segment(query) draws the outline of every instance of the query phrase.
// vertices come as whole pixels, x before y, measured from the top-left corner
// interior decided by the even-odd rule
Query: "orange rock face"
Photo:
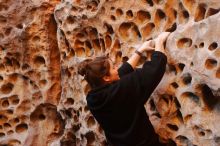
[[[220,104],[220,49],[219,45],[220,28],[220,4],[218,0],[119,0],[52,0],[48,1],[38,0],[1,0],[0,5],[0,145],[43,146],[73,145],[80,146],[102,146],[106,145],[104,133],[87,108],[85,97],[90,88],[84,79],[77,74],[77,64],[84,59],[109,53],[112,60],[117,63],[127,60],[138,46],[145,41],[158,36],[161,32],[166,31],[172,32],[166,43],[166,51],[168,59],[167,69],[163,79],[146,104],[146,109],[156,132],[160,135],[162,141],[166,142],[172,140],[180,146],[187,146],[194,145],[203,146],[220,145],[220,127],[218,123],[220,116],[219,112]]]

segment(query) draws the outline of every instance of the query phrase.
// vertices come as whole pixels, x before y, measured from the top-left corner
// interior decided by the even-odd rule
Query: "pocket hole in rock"
[[[167,127],[172,130],[174,131],[178,131],[179,127],[178,129],[178,126],[171,124],[167,124]]]
[[[133,16],[133,12],[130,10],[129,9],[126,13],[126,15],[128,18],[132,18]]]
[[[95,119],[91,116],[90,116],[87,121],[87,126],[90,128],[96,124]]]
[[[149,23],[145,25],[141,30],[143,38],[148,38],[146,37],[150,36],[150,34],[154,31],[155,25],[154,23]]]
[[[200,105],[200,98],[195,94],[191,92],[185,92],[180,96],[183,98],[188,98],[195,103],[199,105]]]
[[[205,61],[205,67],[210,70],[211,69],[215,68],[217,65],[217,61],[214,59],[210,59],[212,58],[208,59]]]
[[[119,16],[123,15],[123,13],[122,9],[118,8],[117,10],[116,8],[116,15]]]
[[[17,125],[15,129],[17,133],[21,133],[26,131],[28,129],[28,125],[26,123],[22,123],[18,125]]]
[[[192,40],[189,38],[181,38],[183,39],[179,39],[177,43],[177,47],[180,48],[187,48],[191,47],[192,43]]]
[[[5,83],[7,84],[3,84],[1,87],[1,92],[4,94],[8,94],[13,90],[14,86],[12,83]]]
[[[212,51],[213,50],[214,50],[218,47],[218,43],[214,42],[211,44],[209,44],[211,45],[207,48]]]
[[[195,14],[195,22],[197,22],[204,19],[206,11],[206,5],[204,4],[199,4],[196,9]]]
[[[220,9],[209,8],[206,16],[207,17],[217,14],[220,10]]]
[[[183,84],[187,85],[191,83],[192,77],[189,73],[187,73],[182,76],[182,80]]]
[[[141,10],[137,12],[137,19],[140,23],[144,23],[143,22],[151,19],[151,16],[149,12],[142,10]]]
[[[179,86],[176,82],[172,82],[174,83],[171,83],[172,87],[176,88],[175,89],[179,87]]]

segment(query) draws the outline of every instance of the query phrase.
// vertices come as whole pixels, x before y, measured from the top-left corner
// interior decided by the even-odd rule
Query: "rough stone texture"
[[[136,48],[144,41],[155,37],[163,31],[168,31],[172,32],[167,41],[166,46],[168,61],[166,73],[162,81],[147,103],[146,108],[157,133],[161,136],[161,140],[165,142],[172,139],[179,146],[216,146],[220,145],[220,127],[217,123],[220,119],[220,49],[219,45],[220,27],[220,5],[219,0],[102,0],[50,0],[45,1],[41,0],[0,0],[0,145],[22,145],[43,146],[49,145],[58,146],[73,145],[104,146],[106,143],[103,131],[91,115],[86,105],[85,95],[89,91],[89,87],[83,78],[77,74],[77,64],[84,59],[109,53],[112,60],[119,63],[128,59]]]

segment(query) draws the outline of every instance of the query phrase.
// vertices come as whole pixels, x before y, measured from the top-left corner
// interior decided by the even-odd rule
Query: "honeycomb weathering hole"
[[[104,41],[105,39],[104,43],[105,41],[105,46],[106,48],[110,48],[112,43],[112,39],[111,36],[107,35],[106,34]]]
[[[195,103],[200,105],[200,98],[195,94],[191,92],[185,92],[180,96],[183,98],[187,98],[194,102]]]
[[[14,85],[11,83],[5,83],[7,84],[3,84],[1,87],[1,92],[4,94],[9,94],[13,89]]]
[[[95,125],[96,124],[95,119],[91,116],[90,116],[87,121],[88,128],[89,127],[91,127]]]
[[[209,8],[206,16],[207,17],[217,14],[220,10],[220,9]]]
[[[17,133],[20,133],[26,131],[28,129],[28,125],[26,123],[22,123],[18,125],[17,125],[15,130],[16,130]]]
[[[207,48],[212,51],[213,50],[214,50],[218,47],[218,43],[214,42],[211,44],[209,44],[211,45]]]
[[[195,20],[196,22],[204,19],[206,11],[206,5],[204,4],[199,4],[197,8],[196,9],[195,16]]]
[[[142,24],[145,20],[146,21],[151,19],[151,17],[150,13],[146,11],[141,10],[137,12],[137,18]]]
[[[3,100],[2,103],[2,107],[7,108],[9,106],[9,102],[6,98],[6,100]]]
[[[138,28],[135,23],[131,22],[123,22],[119,27],[119,33],[124,40],[128,40],[130,39],[130,35],[133,35],[132,39],[137,39],[141,38],[141,35]]]
[[[175,138],[180,144],[188,144],[189,141],[187,137],[180,135]]]
[[[217,65],[217,61],[214,59],[207,59],[205,62],[205,67],[208,69],[212,69],[216,67]]]
[[[1,132],[0,133],[0,138],[4,137],[5,135],[5,133]]]
[[[123,15],[123,11],[122,10],[118,8],[117,10],[116,8],[116,15],[119,16]]]
[[[192,43],[192,40],[189,38],[181,38],[183,39],[179,39],[177,43],[177,47],[180,48],[187,48],[191,47]]]
[[[87,145],[91,145],[95,140],[95,134],[91,131],[90,131],[86,133],[85,136],[87,140]]]
[[[179,127],[178,129],[178,126],[171,124],[167,124],[167,127],[172,130],[174,131],[178,131]]]
[[[148,4],[148,5],[152,7],[154,4],[152,0],[143,0],[144,2]]]
[[[39,65],[44,65],[45,64],[45,60],[44,57],[40,56],[36,56],[34,60],[34,64]]]
[[[182,82],[186,85],[190,84],[192,79],[192,76],[188,73],[187,73],[183,75],[182,78]]]
[[[126,15],[128,18],[132,18],[133,16],[133,12],[130,10],[129,9],[126,13]]]
[[[150,35],[154,30],[155,26],[154,23],[149,23],[145,25],[141,30],[143,38],[147,38],[149,35],[150,37]]]
[[[154,23],[155,21],[156,26],[159,26],[161,21],[165,19],[166,17],[166,15],[161,9],[157,9],[156,13],[155,14]]]

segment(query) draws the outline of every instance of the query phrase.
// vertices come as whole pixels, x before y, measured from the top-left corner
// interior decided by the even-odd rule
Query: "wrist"
[[[136,51],[135,49],[135,53],[141,57],[144,57],[144,54],[137,49]]]

